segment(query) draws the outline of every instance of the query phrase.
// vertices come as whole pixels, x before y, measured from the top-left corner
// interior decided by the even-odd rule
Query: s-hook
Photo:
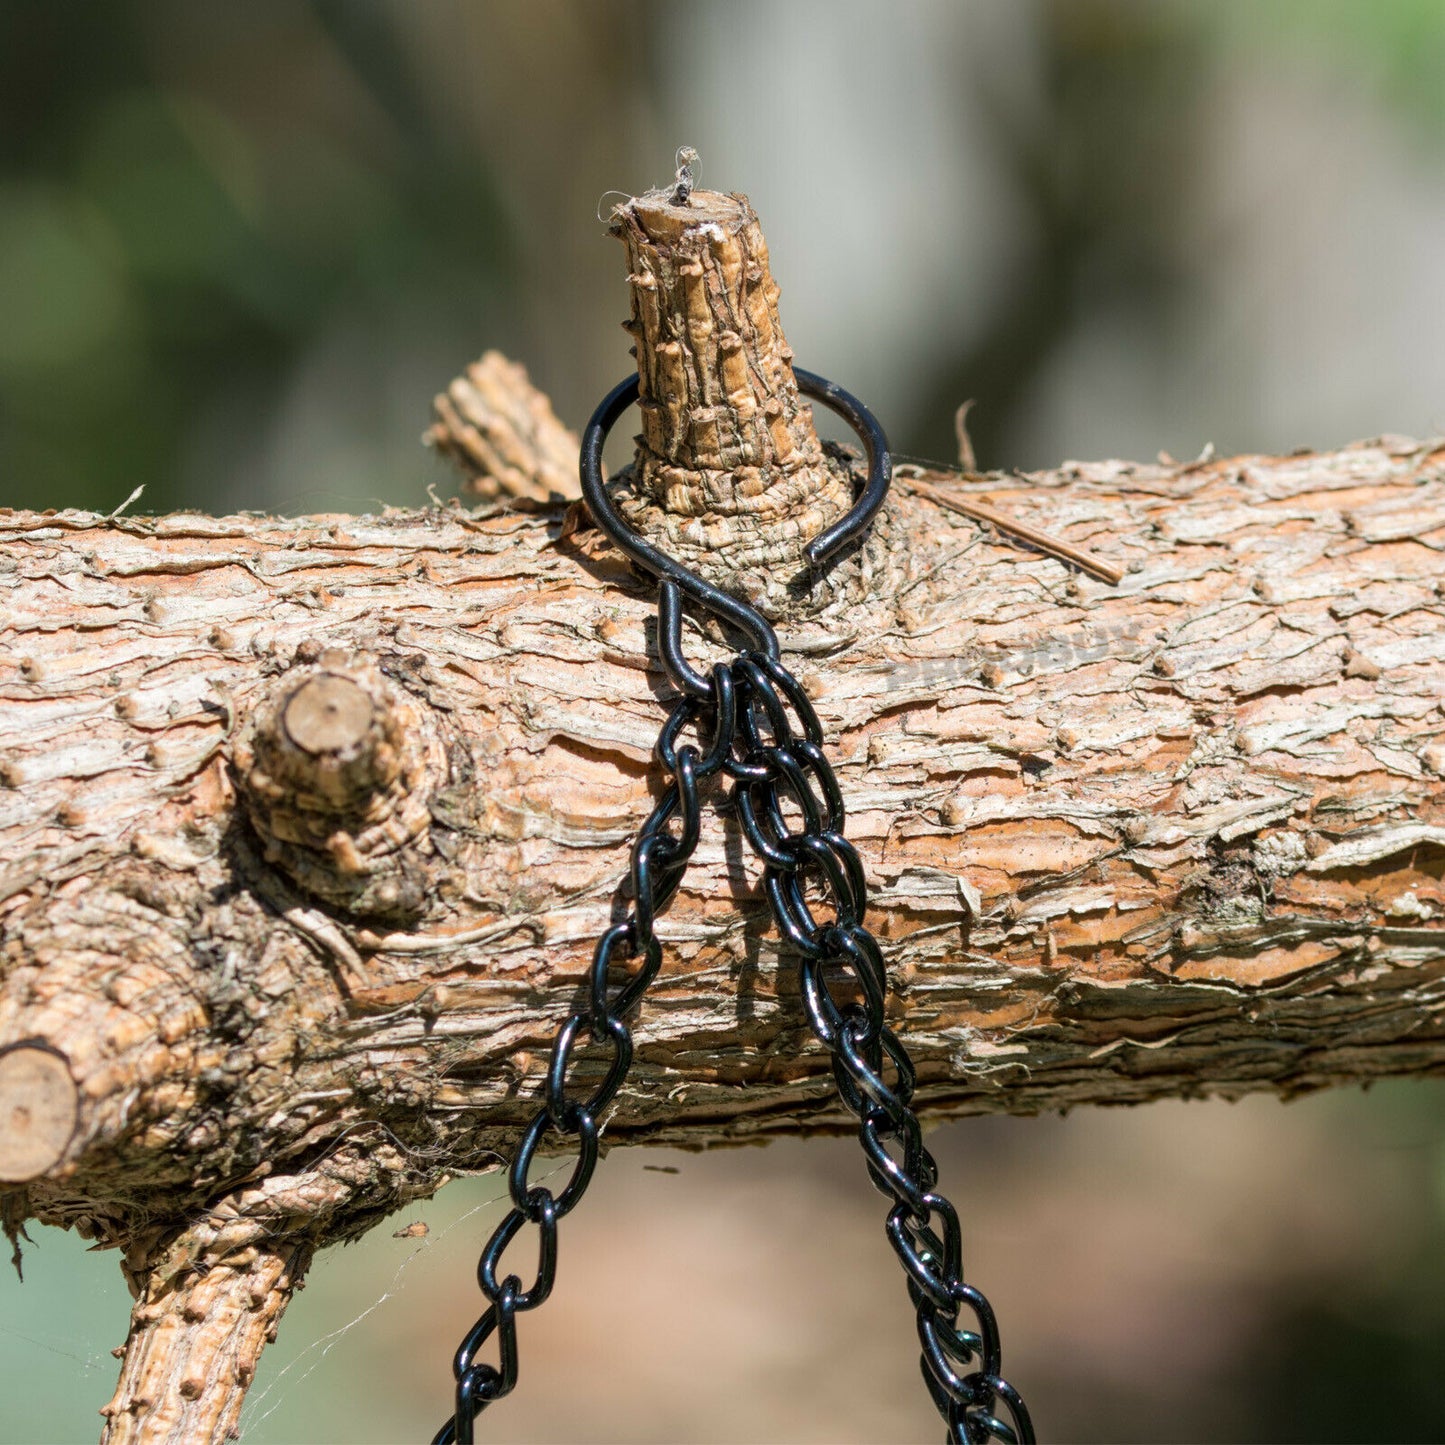
[[[771,912],[799,964],[802,1003],[810,1028],[829,1053],[841,1101],[856,1116],[869,1177],[891,1201],[885,1232],[903,1267],[916,1314],[924,1382],[947,1425],[949,1445],[1032,1445],[1035,1436],[1023,1399],[1000,1374],[1000,1336],[985,1296],[962,1279],[960,1222],[954,1206],[935,1189],[939,1173],[911,1104],[916,1076],[908,1052],[886,1021],[886,972],[879,945],[864,925],[867,881],[860,857],[843,836],[846,808],[835,775],[822,750],[823,729],[803,688],[781,662],[777,635],[760,612],[711,585],[636,534],[614,507],[601,474],[601,452],[609,430],[638,396],[639,380],[632,376],[607,395],[588,424],[581,445],[581,488],[595,523],[629,558],[659,581],[659,652],[668,677],[683,695],[661,730],[656,755],[671,779],[634,840],[630,869],[632,908],[597,942],[585,1002],[561,1024],[549,1063],[543,1105],[525,1131],[507,1178],[512,1205],[483,1250],[477,1278],[489,1305],[456,1352],[456,1409],[432,1445],[472,1445],[475,1415],[513,1389],[519,1372],[515,1316],[543,1303],[555,1279],[557,1222],[577,1204],[598,1156],[599,1119],[626,1077],[634,1051],[627,1016],[661,967],[662,953],[653,925],[679,888],[701,831],[699,784],[720,773],[731,780],[731,801],[740,829],[761,861]],[[865,445],[869,473],[849,513],[802,549],[809,565],[819,567],[864,533],[887,497],[892,466],[882,429],[861,402],[822,377],[797,369],[799,389],[845,417]],[[742,633],[747,646],[732,660],[701,674],[684,657],[680,626],[683,598]],[[548,1133],[573,1141],[577,1156],[560,1194],[528,1181],[532,1163]],[[584,1099],[568,1094],[569,1068],[584,1025],[593,1044],[611,1055],[602,1078]],[[503,1253],[527,1222],[540,1230],[537,1277],[525,1291],[520,1276],[498,1272]],[[499,1364],[479,1362],[476,1354],[495,1332]],[[678,739],[694,723],[707,748]],[[620,981],[610,977],[615,964],[638,964]],[[784,802],[803,826],[793,830]]]

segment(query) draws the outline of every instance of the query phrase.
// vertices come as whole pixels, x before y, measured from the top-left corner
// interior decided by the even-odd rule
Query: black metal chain
[[[453,1360],[456,1393],[454,1414],[434,1436],[433,1445],[473,1445],[475,1416],[515,1388],[518,1372],[516,1317],[544,1303],[555,1280],[558,1222],[577,1205],[590,1180],[598,1158],[599,1120],[629,1073],[634,1047],[625,1016],[633,1010],[661,965],[661,949],[652,925],[676,893],[699,837],[698,783],[721,765],[711,754],[704,760],[694,746],[672,742],[666,752],[671,780],[633,843],[630,872],[633,905],[626,919],[605,931],[595,947],[589,973],[586,1005],[570,1014],[556,1034],[547,1073],[544,1103],[525,1130],[507,1176],[512,1204],[483,1249],[476,1277],[489,1306],[465,1336]],[[534,1158],[551,1135],[575,1141],[576,1154],[569,1179],[559,1193],[529,1179]],[[539,1227],[538,1266],[535,1281],[525,1291],[517,1274],[499,1275],[504,1252],[528,1223]],[[602,1080],[580,1099],[573,1075],[584,1061],[578,1044],[585,1025],[592,1043],[610,1054]],[[658,750],[697,713],[696,700],[684,697],[663,728]],[[495,1333],[498,1341],[498,1365],[478,1360],[477,1354]],[[614,966],[639,959],[641,964],[614,987]],[[668,829],[676,815],[677,833]]]
[[[982,1293],[962,1279],[960,1223],[954,1206],[936,1190],[938,1170],[911,1105],[916,1075],[906,1048],[885,1022],[886,972],[879,945],[865,926],[866,886],[861,859],[843,835],[845,812],[841,791],[822,748],[822,731],[815,712],[797,680],[777,660],[745,652],[734,665],[739,752],[733,766],[735,810],[749,845],[763,861],[765,889],[778,927],[800,958],[801,995],[810,1028],[829,1052],[840,1097],[859,1122],[859,1135],[873,1184],[894,1202],[886,1220],[886,1233],[902,1264],[916,1313],[924,1379],[947,1426],[950,1445],[1031,1445],[1035,1438],[1029,1414],[1017,1390],[1002,1377],[1000,1341],[993,1311]],[[832,912],[821,920],[813,910],[820,904]],[[789,828],[789,811],[803,826]],[[809,902],[810,885],[820,903]]]
[[[936,1190],[938,1170],[911,1105],[916,1073],[905,1047],[886,1023],[887,973],[878,944],[865,925],[866,881],[860,857],[843,835],[845,807],[835,775],[822,749],[823,729],[801,685],[780,662],[776,635],[757,611],[715,589],[634,535],[614,510],[601,480],[600,453],[607,431],[638,393],[632,377],[603,400],[582,439],[582,489],[595,520],[631,557],[660,578],[659,649],[667,675],[683,694],[660,731],[656,754],[670,781],[634,841],[631,857],[631,912],[601,937],[592,957],[586,1006],[569,1015],[554,1041],[542,1107],[526,1129],[507,1177],[512,1206],[483,1249],[477,1278],[488,1305],[454,1356],[455,1413],[435,1435],[432,1445],[473,1445],[475,1416],[515,1387],[518,1371],[516,1317],[546,1300],[555,1280],[558,1222],[581,1200],[598,1158],[599,1119],[626,1078],[634,1047],[626,1021],[662,962],[653,924],[677,893],[700,834],[699,785],[720,774],[732,780],[730,804],[751,847],[763,863],[765,890],[779,929],[800,958],[800,990],[809,1026],[830,1054],[840,1098],[856,1118],[871,1181],[891,1200],[885,1231],[904,1269],[916,1315],[924,1380],[948,1428],[949,1445],[1035,1445],[1029,1413],[1017,1391],[1002,1377],[999,1333],[987,1298],[962,1278],[960,1223],[954,1206]],[[862,404],[826,380],[798,370],[799,386],[852,421],[869,451],[869,479],[852,512],[805,549],[817,564],[859,536],[885,497],[890,473],[883,433]],[[751,645],[706,676],[687,662],[681,645],[682,594],[746,635]],[[528,1179],[535,1156],[552,1134],[576,1141],[571,1173],[560,1194]],[[539,1228],[538,1270],[528,1290],[516,1274],[498,1275],[504,1253],[529,1222]],[[574,1097],[577,1044],[585,1024],[592,1044],[611,1053],[604,1075],[585,1098]],[[477,1360],[478,1352],[496,1334],[498,1365]],[[613,968],[626,960],[639,965],[614,987]],[[690,725],[706,747],[679,740]]]

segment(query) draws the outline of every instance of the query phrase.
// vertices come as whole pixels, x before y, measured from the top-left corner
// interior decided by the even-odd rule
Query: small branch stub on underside
[[[78,1117],[78,1090],[65,1060],[53,1050],[33,1045],[17,1045],[0,1054],[0,1183],[26,1182],[46,1174],[62,1160],[75,1131]]]
[[[238,1438],[241,1408],[264,1346],[274,1338],[280,1318],[311,1261],[314,1247],[308,1239],[281,1236],[263,1246],[253,1246],[232,1257],[208,1258],[203,1252],[178,1276],[157,1268],[139,1275],[140,1288],[115,1394],[100,1412],[105,1419],[102,1445],[184,1445],[196,1441],[223,1441]]]

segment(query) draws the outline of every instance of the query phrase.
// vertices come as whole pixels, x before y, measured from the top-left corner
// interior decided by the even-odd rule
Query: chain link
[[[554,1286],[558,1223],[579,1201],[596,1166],[600,1117],[624,1081],[633,1055],[626,1019],[659,969],[662,952],[653,928],[681,883],[700,833],[699,784],[721,773],[731,779],[733,810],[764,869],[765,891],[780,931],[800,957],[800,992],[810,1027],[829,1053],[841,1100],[854,1115],[872,1182],[892,1200],[885,1231],[902,1264],[916,1313],[925,1382],[948,1427],[950,1445],[1032,1445],[1034,1434],[1025,1404],[1000,1373],[1000,1346],[994,1314],[982,1293],[962,1280],[960,1225],[952,1204],[935,1190],[938,1171],[911,1106],[916,1072],[901,1042],[886,1025],[886,969],[876,941],[865,926],[867,882],[859,856],[843,835],[845,808],[816,714],[798,682],[780,663],[777,636],[762,614],[682,567],[632,530],[613,504],[602,476],[601,450],[611,427],[640,394],[635,375],[608,392],[584,431],[580,453],[581,490],[595,522],[626,556],[659,581],[658,651],[665,671],[682,696],[661,729],[656,751],[670,781],[633,843],[630,872],[632,910],[595,945],[585,1009],[572,1013],[558,1031],[547,1073],[544,1104],[525,1130],[507,1178],[512,1205],[482,1251],[477,1281],[489,1304],[456,1351],[456,1409],[432,1445],[471,1445],[476,1415],[515,1387],[518,1371],[516,1316],[542,1304]],[[819,567],[863,535],[887,495],[892,468],[883,431],[864,404],[825,378],[794,368],[800,390],[846,418],[868,454],[868,476],[850,511],[802,549],[809,566]],[[705,677],[683,654],[683,596],[747,638],[746,650]],[[576,1142],[571,1175],[559,1194],[529,1180],[532,1161],[552,1134]],[[594,1045],[611,1050],[603,1080],[581,1100],[568,1090],[582,1024]],[[527,1223],[538,1228],[538,1273],[527,1290],[516,1273],[500,1274],[501,1259]],[[705,748],[678,741],[692,724],[712,734]],[[638,965],[611,992],[614,957]],[[498,1339],[496,1365],[476,1358],[494,1334]]]
[[[984,1295],[962,1278],[960,1223],[954,1206],[935,1190],[939,1172],[911,1105],[916,1070],[903,1044],[885,1022],[886,970],[878,944],[865,925],[866,883],[860,858],[843,836],[844,806],[837,780],[821,748],[822,734],[815,712],[798,681],[776,659],[745,652],[734,665],[737,723],[736,812],[749,844],[763,862],[765,891],[779,928],[798,954],[803,1007],[813,1033],[829,1052],[840,1097],[856,1118],[871,1180],[892,1202],[885,1231],[902,1265],[916,1314],[924,1380],[948,1428],[949,1445],[1033,1445],[1035,1437],[1028,1411],[1017,1391],[1001,1375],[1001,1348],[995,1317]],[[789,828],[788,808],[802,826]]]
[[[822,750],[822,727],[801,685],[774,656],[751,649],[712,669],[707,698],[693,690],[676,704],[662,728],[655,751],[670,780],[632,845],[630,873],[632,907],[626,919],[603,934],[592,956],[586,1006],[568,1016],[557,1033],[547,1073],[544,1103],[525,1130],[507,1177],[512,1205],[483,1249],[477,1276],[487,1307],[454,1356],[455,1412],[434,1438],[433,1445],[472,1445],[475,1416],[515,1387],[518,1370],[516,1318],[547,1299],[555,1279],[558,1222],[581,1200],[598,1158],[599,1120],[626,1078],[634,1049],[626,1019],[660,968],[661,950],[653,926],[680,886],[700,833],[699,785],[720,774],[730,779],[733,810],[749,845],[763,863],[765,891],[780,931],[799,956],[802,1005],[812,1032],[829,1052],[840,1098],[856,1119],[870,1179],[892,1201],[885,1232],[902,1265],[916,1314],[924,1380],[947,1426],[950,1445],[1031,1445],[1035,1437],[1025,1402],[1000,1373],[1000,1341],[993,1312],[983,1294],[962,1279],[961,1231],[956,1209],[936,1189],[938,1170],[911,1105],[916,1075],[906,1048],[886,1024],[886,969],[878,944],[866,927],[866,880],[860,858],[843,834],[846,808],[834,773]],[[567,1140],[575,1150],[570,1176],[559,1193],[529,1181],[531,1165],[543,1146]],[[501,1267],[508,1248],[528,1224],[537,1227],[538,1267],[531,1286]],[[583,1029],[607,1063],[600,1081],[585,1089],[574,1079]],[[495,1334],[497,1364],[476,1358]],[[679,741],[688,727],[698,728],[699,745]],[[637,966],[618,980],[613,974],[624,961]],[[664,619],[664,632],[676,633],[676,616]]]
[[[658,749],[671,776],[661,798],[638,832],[631,853],[632,908],[624,921],[608,929],[597,942],[589,971],[586,1006],[569,1015],[556,1034],[546,1077],[544,1102],[525,1129],[506,1178],[512,1205],[482,1250],[476,1278],[488,1306],[465,1337],[452,1360],[456,1384],[454,1412],[433,1438],[433,1445],[473,1445],[475,1417],[514,1388],[519,1374],[516,1317],[544,1303],[555,1282],[558,1222],[574,1208],[587,1188],[598,1158],[599,1121],[627,1076],[633,1056],[632,1034],[625,1020],[659,970],[662,954],[653,923],[675,895],[700,836],[698,781],[719,771],[731,736],[732,699],[730,675],[710,706],[688,697],[677,704],[663,728]],[[569,1178],[559,1192],[529,1181],[532,1164],[545,1145],[557,1146],[570,1140],[575,1151]],[[539,1232],[535,1281],[524,1291],[520,1275],[502,1270],[507,1249],[529,1223]],[[702,717],[727,734],[705,758],[694,745],[676,742],[684,726]],[[575,1076],[584,1069],[585,1042],[595,1046],[590,1076],[605,1062],[601,1080],[584,1086]],[[478,1359],[478,1353],[496,1335],[497,1364]],[[617,978],[624,963],[636,964],[630,974]]]

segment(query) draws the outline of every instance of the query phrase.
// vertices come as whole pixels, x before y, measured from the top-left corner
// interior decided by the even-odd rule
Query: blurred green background
[[[451,479],[418,445],[433,394],[488,345],[521,359],[574,427],[627,366],[622,253],[604,235],[605,193],[663,183],[681,142],[701,150],[703,184],[749,192],[767,229],[791,343],[801,360],[869,398],[903,453],[951,458],[953,408],[968,396],[981,464],[1032,467],[1074,457],[1324,447],[1383,432],[1445,431],[1445,12],[1440,0],[1150,0],[611,3],[607,0],[45,3],[0,3],[0,505],[113,508],[144,483],[139,510],[262,508],[293,512],[419,502]],[[1086,1113],[1063,1120],[969,1120],[936,1133],[946,1185],[964,1210],[970,1269],[1002,1312],[1008,1363],[1052,1441],[1445,1440],[1445,1132],[1440,1084],[1403,1082],[1370,1093]],[[701,1156],[616,1153],[566,1231],[557,1295],[524,1329],[524,1386],[486,1421],[491,1440],[934,1440],[880,1209],[847,1140]],[[473,1254],[498,1214],[499,1181],[480,1178],[406,1214],[431,1225],[425,1240],[377,1235],[322,1259],[263,1366],[243,1437],[259,1443],[422,1439],[445,1406],[449,1351],[473,1315]],[[128,1307],[114,1258],[39,1230],[22,1285],[0,1278],[0,1441],[93,1439]]]

